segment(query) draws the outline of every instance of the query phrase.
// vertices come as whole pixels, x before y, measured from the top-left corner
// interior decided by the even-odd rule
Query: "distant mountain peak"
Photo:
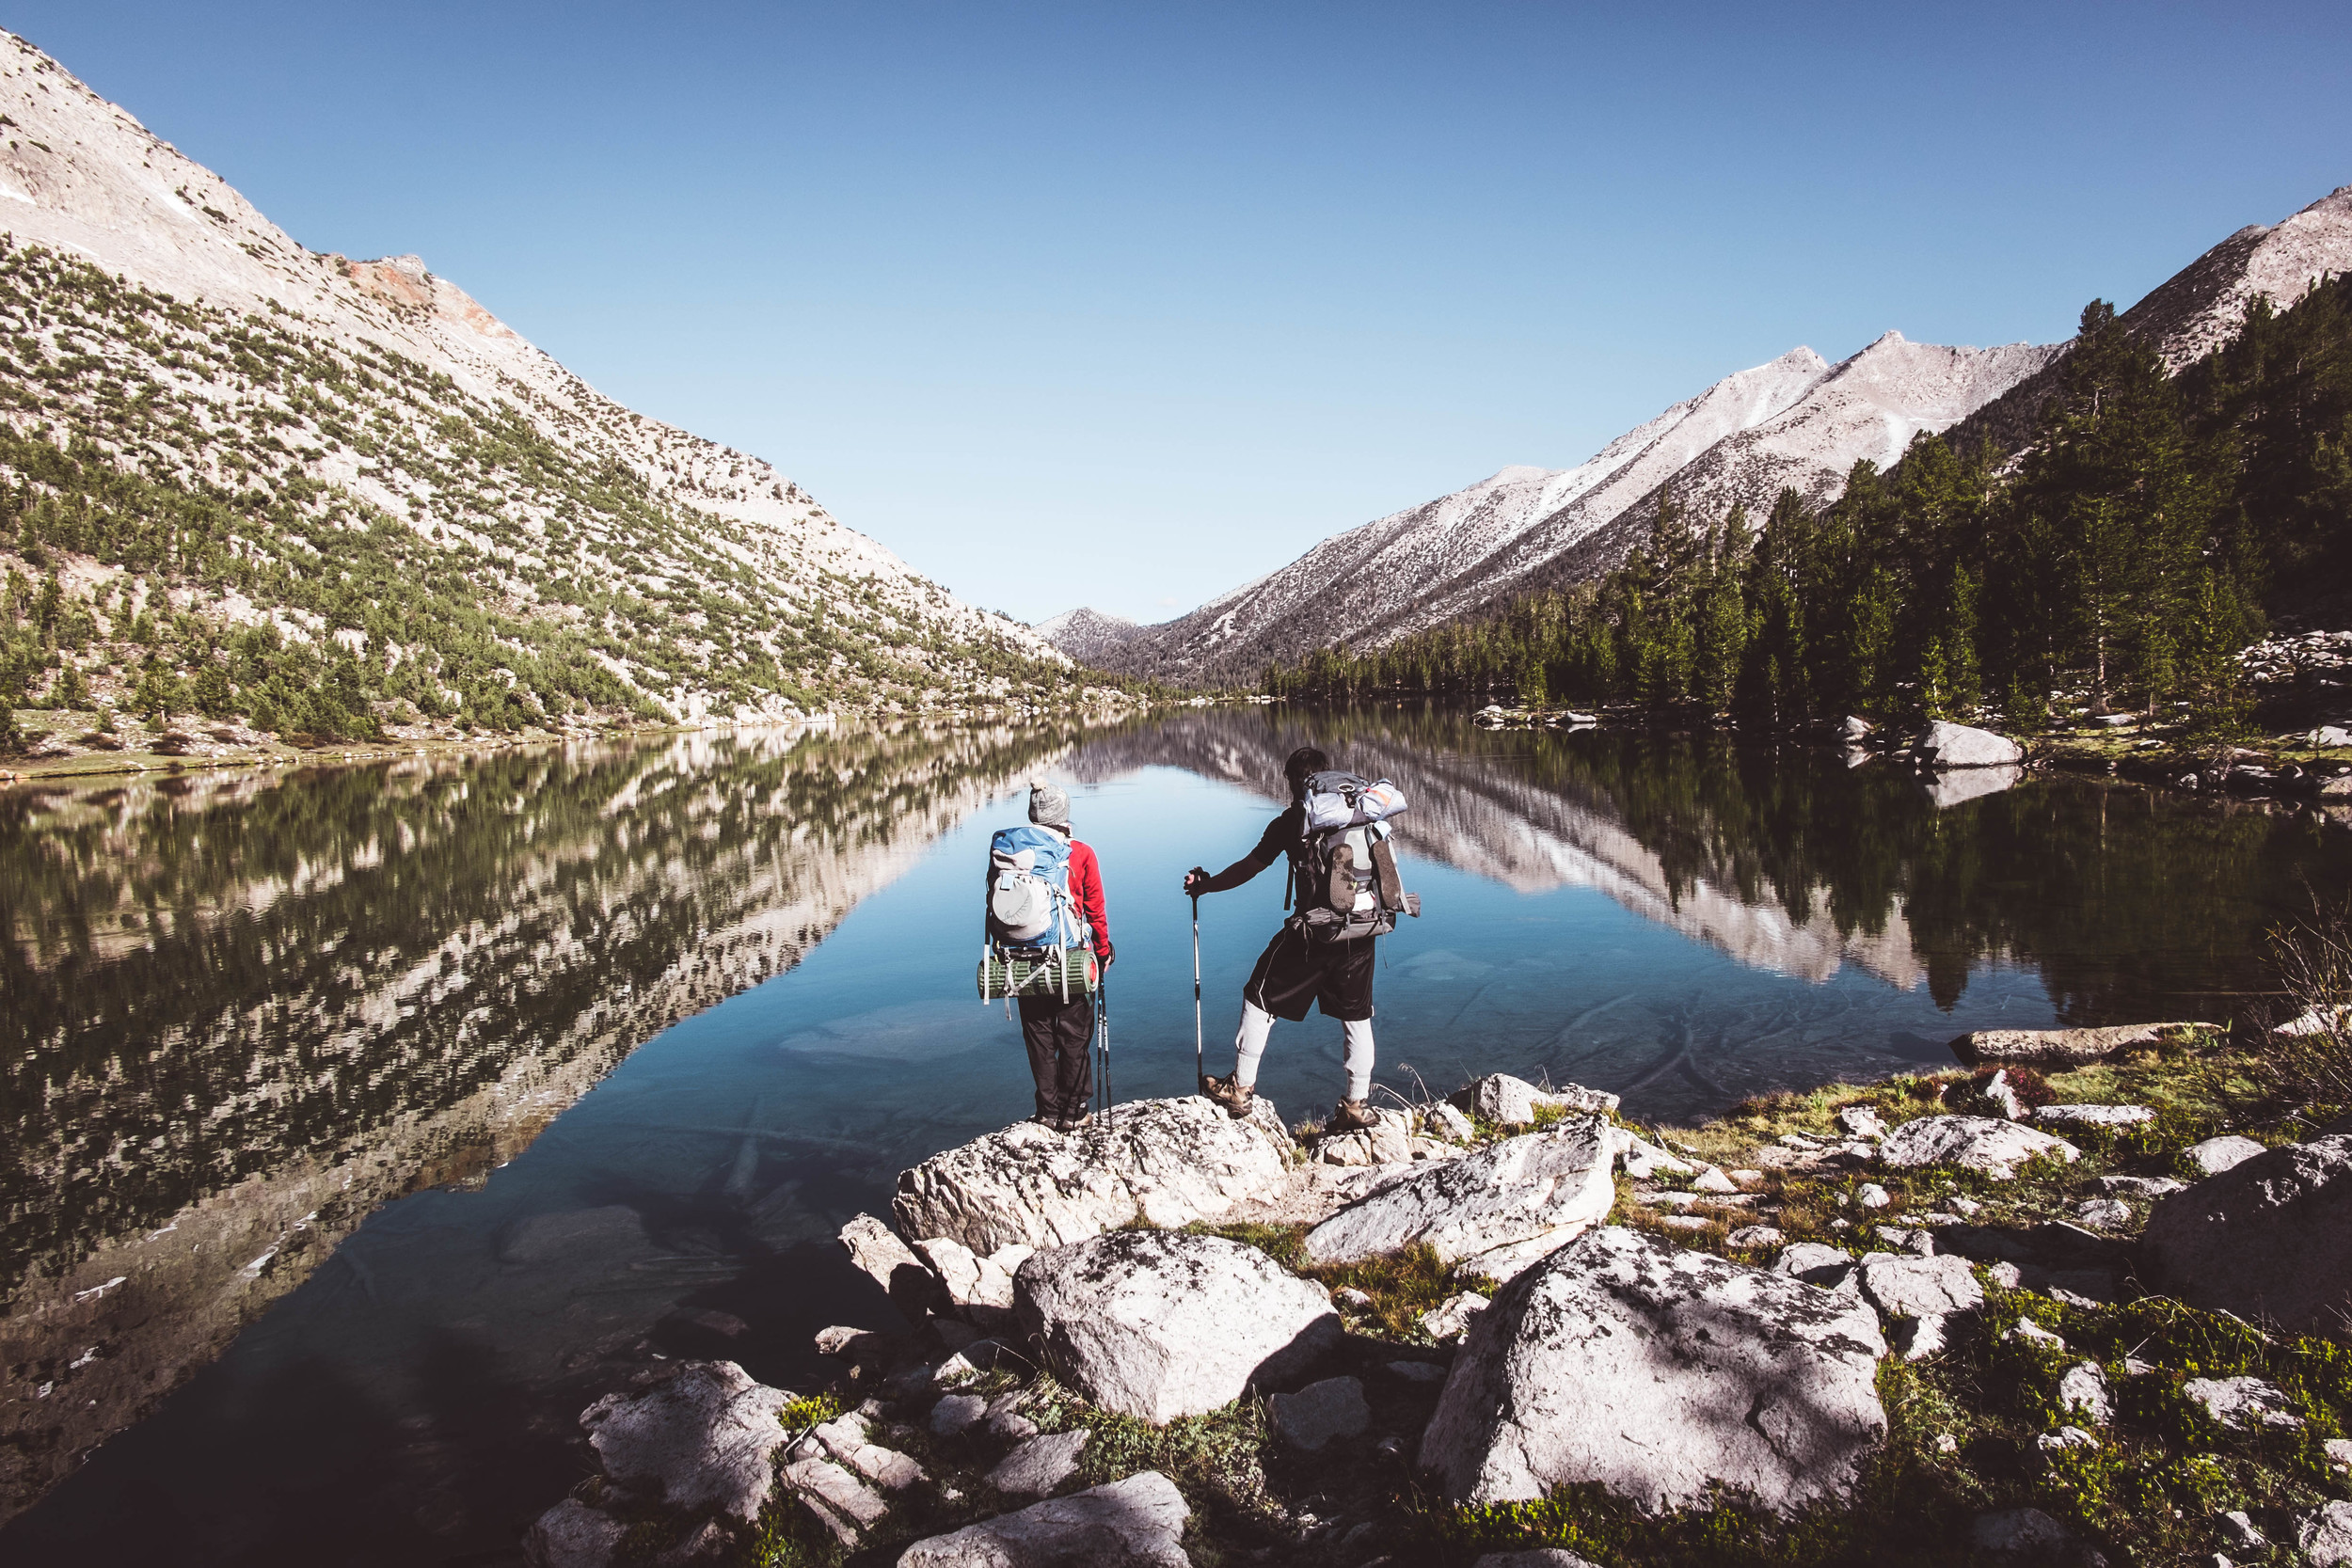
[[[1033,625],[1030,630],[1064,654],[1084,663],[1095,663],[1130,641],[1143,629],[1136,622],[1082,606]]]

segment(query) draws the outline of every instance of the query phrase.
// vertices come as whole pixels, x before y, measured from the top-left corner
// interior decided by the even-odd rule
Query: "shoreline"
[[[896,1312],[817,1336],[837,1373],[815,1393],[771,1392],[787,1458],[742,1529],[650,1503],[604,1439],[620,1416],[657,1417],[660,1395],[613,1396],[582,1414],[605,1465],[533,1528],[532,1562],[570,1568],[556,1527],[655,1544],[691,1523],[727,1560],[771,1565],[996,1561],[943,1554],[1068,1518],[1125,1488],[1166,1488],[1166,1539],[1139,1562],[1486,1565],[1488,1554],[1552,1547],[1597,1564],[1956,1562],[2033,1542],[2072,1560],[2171,1561],[2245,1546],[2240,1526],[2292,1542],[2351,1511],[2352,1357],[2329,1340],[2259,1331],[2157,1279],[2140,1234],[2175,1195],[2226,1186],[2237,1162],[2288,1158],[2334,1108],[2290,1104],[2248,1037],[2188,1024],[1963,1037],[2106,1042],[2087,1060],[1994,1061],[1753,1099],[1688,1128],[1622,1120],[1612,1096],[1492,1076],[1337,1139],[1225,1119],[1196,1097],[1125,1104],[1132,1169],[1101,1133],[1054,1134],[1021,1124],[935,1154],[900,1177],[895,1225],[864,1216],[841,1239]],[[1652,1327],[1672,1338],[1677,1310],[1737,1340],[1760,1298],[1773,1312],[1828,1310],[1876,1346],[1844,1385],[1878,1424],[1794,1490],[1733,1462],[1746,1430],[1684,1432],[1713,1481],[1664,1508],[1556,1469],[1537,1493],[1465,1494],[1453,1465],[1481,1379],[1505,1376],[1499,1345],[1535,1330],[1531,1302],[1603,1258],[1700,1259],[1680,1274],[1732,1290],[1718,1307],[1671,1308]],[[1342,1238],[1450,1190],[1458,1205],[1528,1159],[1578,1147],[1608,1150],[1582,1177],[1582,1217],[1516,1258],[1510,1246],[1454,1261],[1455,1242],[1350,1249]],[[1219,1334],[1248,1340],[1252,1317],[1299,1304],[1332,1322],[1312,1367],[1248,1380],[1240,1400],[1198,1386],[1218,1356],[1186,1317],[1195,1299],[1216,1300]],[[1078,1223],[1059,1161],[1152,1194],[1124,1227],[1106,1210],[1088,1239],[1050,1232]],[[1155,1138],[1222,1173],[1229,1198],[1151,1176]],[[1952,1127],[2010,1148],[2002,1160],[1912,1157],[1909,1147]],[[2214,1388],[2275,1398],[2272,1417],[2233,1425]],[[1625,1421],[1699,1419],[1638,1409],[1657,1368],[1627,1384]],[[1701,1380],[1754,1375],[1740,1351]],[[692,1363],[684,1379],[742,1374],[729,1363]],[[1540,1400],[1516,1443],[1545,1444]],[[1146,1342],[1177,1372],[1136,1373]]]

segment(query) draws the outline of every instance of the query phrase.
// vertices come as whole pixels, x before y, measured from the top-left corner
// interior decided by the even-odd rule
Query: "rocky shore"
[[[711,1562],[961,1565],[1290,1563],[1517,1565],[1655,1562],[2352,1562],[2352,1121],[2314,1126],[2264,1086],[2260,1044],[2186,1022],[2131,1029],[1986,1032],[1956,1039],[1953,1071],[1750,1102],[1693,1130],[1634,1126],[1609,1095],[1492,1075],[1343,1137],[1285,1128],[1268,1105],[1236,1122],[1200,1097],[1139,1101],[1069,1135],[1026,1122],[943,1152],[901,1175],[890,1216],[858,1215],[840,1242],[876,1286],[870,1323],[819,1334],[832,1381],[806,1394],[760,1386],[731,1362],[695,1362],[581,1414],[596,1473],[532,1527],[526,1552],[542,1568]]]

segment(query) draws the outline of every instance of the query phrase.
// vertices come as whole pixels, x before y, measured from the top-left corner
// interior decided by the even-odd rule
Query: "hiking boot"
[[[1225,1109],[1230,1117],[1238,1119],[1247,1117],[1254,1103],[1254,1087],[1237,1083],[1237,1073],[1220,1078],[1204,1075],[1200,1079],[1200,1092]]]
[[[1377,1125],[1377,1120],[1365,1100],[1342,1100],[1325,1127],[1326,1133],[1339,1133],[1372,1129]]]
[[[1091,1113],[1085,1113],[1073,1118],[1059,1118],[1054,1124],[1057,1130],[1066,1133],[1083,1131],[1091,1123]]]

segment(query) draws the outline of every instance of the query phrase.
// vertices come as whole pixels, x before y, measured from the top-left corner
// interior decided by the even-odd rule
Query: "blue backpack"
[[[993,835],[986,927],[991,944],[1010,954],[1025,955],[1089,946],[1092,936],[1080,916],[1068,883],[1072,841],[1061,833],[1032,825],[1001,829]]]

